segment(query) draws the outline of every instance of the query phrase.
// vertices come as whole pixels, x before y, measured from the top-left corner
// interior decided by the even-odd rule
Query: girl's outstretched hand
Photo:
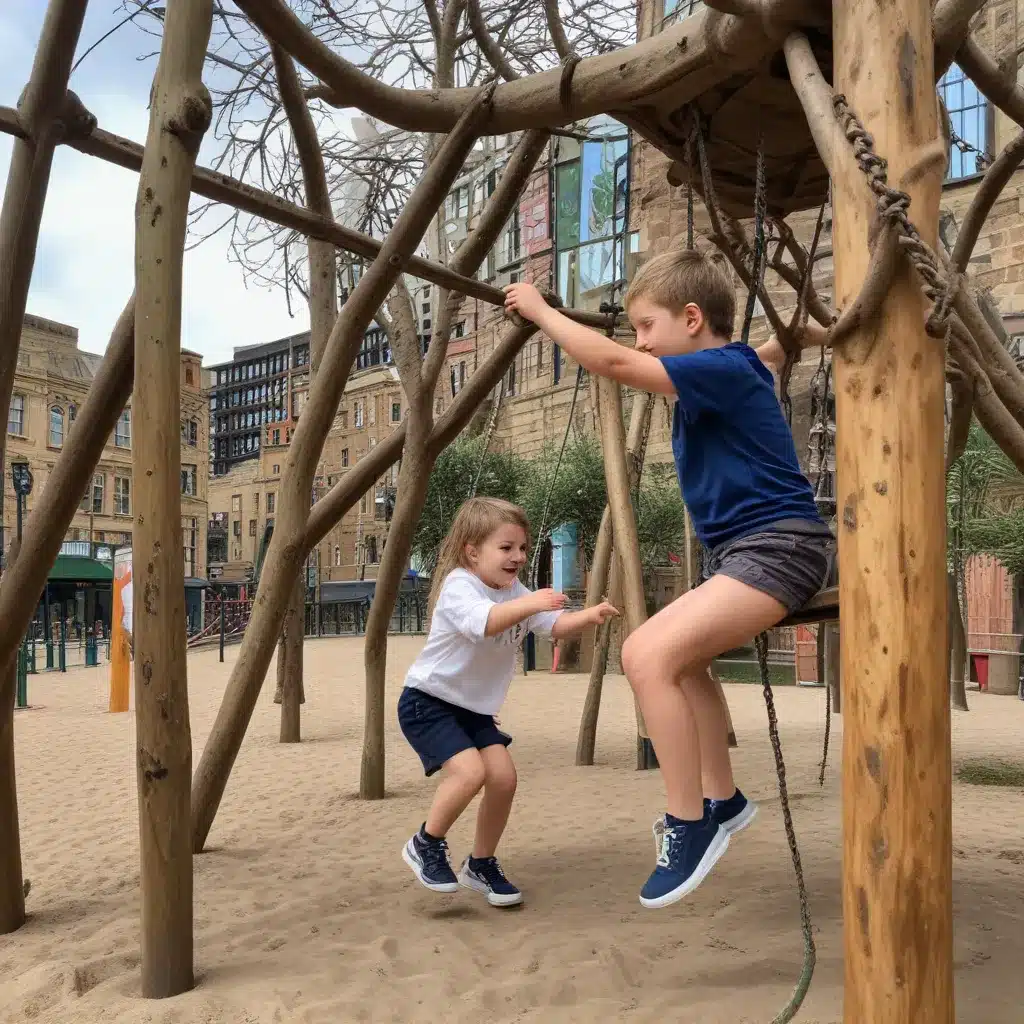
[[[591,621],[598,625],[602,625],[607,619],[619,616],[619,611],[607,601],[603,602],[588,609],[591,616]]]

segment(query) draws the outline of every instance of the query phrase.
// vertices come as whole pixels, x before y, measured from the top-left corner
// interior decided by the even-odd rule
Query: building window
[[[334,565],[339,568],[341,564],[341,556],[340,547],[336,545],[334,548]]]
[[[465,321],[460,321],[454,325],[453,334],[456,339],[464,337],[465,333]]]
[[[346,430],[348,429],[348,410],[342,410],[339,414],[339,420],[341,429]]]
[[[466,380],[466,365],[465,361],[460,361],[459,366],[459,388],[460,390],[465,386]]]
[[[195,386],[195,380],[194,369],[189,365],[185,370],[185,380],[186,386],[193,387]]]
[[[131,448],[131,409],[125,409],[118,420],[115,429],[115,443],[116,447]]]
[[[367,556],[367,562],[370,564],[376,564],[378,561],[377,546],[377,538],[373,536],[368,537],[366,542]]]
[[[349,465],[349,448],[344,448],[341,452],[341,466],[346,469]]]
[[[268,492],[266,496],[266,511],[268,515],[274,514],[276,511],[276,494],[273,492]]]
[[[77,417],[77,406],[73,403],[69,403],[68,408],[68,431],[70,432],[71,428]]]
[[[446,214],[448,219],[467,218],[469,211],[469,186],[463,185],[452,190],[447,197],[445,205]]]
[[[952,132],[946,181],[953,181],[981,173],[988,167],[992,160],[989,150],[989,141],[991,137],[991,109],[986,99],[954,62],[938,83],[939,94],[949,114]]]
[[[24,436],[25,404],[25,395],[14,394],[11,398],[8,421],[8,433],[17,436]]]
[[[55,406],[50,409],[49,420],[49,424],[48,443],[49,447],[56,448],[62,447],[64,438],[64,411],[59,407]]]
[[[363,407],[362,400],[357,400],[354,406],[354,425],[356,429],[362,429],[364,424]]]
[[[249,519],[249,536],[255,538],[257,534],[257,519]]]
[[[197,492],[197,466],[186,464],[181,467],[181,494],[188,496],[195,496]]]
[[[237,494],[232,496],[231,501],[231,512],[241,512],[242,495]]]
[[[506,394],[509,396],[516,396],[516,362],[514,359],[509,367],[506,379]]]
[[[664,14],[662,22],[663,28],[675,24],[689,17],[700,10],[705,6],[702,0],[664,0]]]
[[[241,537],[241,520],[234,520],[232,524],[232,533],[235,538],[240,539]]]
[[[361,498],[360,507],[360,513],[364,515],[367,513],[367,497],[365,493]]]
[[[504,264],[516,262],[521,258],[521,232],[518,211],[514,211],[504,232]]]
[[[397,401],[393,401],[391,407],[391,420],[394,424],[400,422],[401,418],[401,403]]]
[[[567,305],[579,304],[585,294],[608,288],[625,277],[625,235],[627,211],[629,144],[624,126],[603,116],[590,119],[587,132],[602,139],[582,143],[580,157],[557,165],[555,177],[555,235],[557,252],[556,277],[558,293]],[[639,240],[630,235],[630,245],[635,246]]]
[[[272,471],[273,475],[279,475],[280,469],[279,464],[273,464]]]
[[[181,435],[182,443],[188,446],[195,447],[198,445],[198,425],[196,420],[188,420],[181,423]]]
[[[182,517],[182,530],[184,565],[184,574],[187,579],[196,576],[196,553],[197,521],[196,517]]]
[[[130,489],[130,478],[114,476],[114,515],[131,516]]]
[[[458,384],[456,368],[453,363],[450,367],[450,379],[451,393],[454,398],[458,391]]]
[[[92,508],[93,514],[102,514],[103,510],[105,483],[105,475],[101,473],[94,474],[93,489]]]

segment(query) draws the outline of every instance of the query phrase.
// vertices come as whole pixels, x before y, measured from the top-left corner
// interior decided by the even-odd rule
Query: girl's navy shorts
[[[492,716],[479,713],[455,705],[415,688],[405,686],[398,701],[398,721],[405,737],[420,758],[427,776],[433,775],[452,757],[466,749],[482,749],[495,745],[509,746],[513,739],[497,727]]]

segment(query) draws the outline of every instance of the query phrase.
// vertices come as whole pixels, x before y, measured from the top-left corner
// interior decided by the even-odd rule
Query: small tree
[[[1006,497],[999,492],[1007,487],[1016,490],[1013,485],[1024,485],[1024,477],[977,421],[971,423],[964,451],[951,467],[947,479],[947,562],[951,580],[950,595],[952,617],[951,644],[951,699],[954,706],[967,710],[963,663],[966,659],[966,562],[971,556],[985,554],[997,559],[1014,580],[1014,592],[1018,592],[1024,569],[1024,508],[1014,504],[1016,494]]]
[[[413,542],[413,551],[425,573],[430,573],[436,564],[438,552],[460,506],[472,494],[501,498],[522,505],[531,483],[534,467],[515,452],[495,450],[487,447],[484,436],[462,436],[447,447],[438,458],[431,473],[426,498]]]
[[[668,563],[670,554],[677,554],[684,548],[686,540],[685,508],[681,495],[674,465],[670,463],[654,463],[646,466],[640,489],[637,513],[637,524],[642,560],[645,571]]]

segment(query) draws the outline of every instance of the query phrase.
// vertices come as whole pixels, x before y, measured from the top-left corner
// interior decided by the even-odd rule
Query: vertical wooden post
[[[65,102],[68,78],[85,14],[86,0],[53,0],[48,4],[29,80],[18,104],[18,116],[27,138],[15,138],[0,216],[0,422],[6,423],[11,398],[22,327],[53,156],[61,131],[59,117]],[[13,645],[20,631],[11,630],[12,649],[9,657],[0,662],[0,935],[12,932],[24,923],[24,901],[15,778],[13,715],[16,696],[17,656]],[[0,436],[0,477],[5,474],[6,428]],[[0,550],[3,545],[3,514],[5,483],[0,479]],[[19,594],[19,599],[34,602],[39,590],[32,594]],[[5,575],[9,574],[14,560],[13,550]]]
[[[136,508],[133,541],[135,677],[141,880],[142,995],[151,998],[169,997],[193,988],[193,883],[190,824],[191,743],[187,686],[184,568],[180,512],[180,342],[183,256],[192,169],[213,110],[201,78],[212,21],[212,0],[179,0],[167,6],[161,52],[151,95],[151,115],[136,204],[136,307],[133,466]]]
[[[609,507],[613,526],[613,549],[619,560],[627,633],[641,626],[647,619],[638,536],[631,496],[626,451],[626,439],[622,413],[621,390],[618,382],[597,376],[600,421]],[[637,769],[648,769],[656,766],[656,758],[640,709],[637,704]]]
[[[906,261],[901,261],[877,321],[861,329],[836,353],[840,584],[844,694],[843,796],[845,985],[845,1024],[953,1024],[952,962],[950,725],[945,680],[947,649],[945,530],[943,454],[944,345],[924,332],[925,306],[918,281]],[[876,154],[888,160],[888,184],[911,195],[909,214],[926,243],[936,246],[939,199],[945,162],[933,75],[933,42],[930,0],[864,5],[852,0],[837,0],[833,6],[834,82],[873,137]],[[836,305],[846,309],[858,294],[869,264],[869,240],[876,221],[876,202],[855,162],[843,152],[833,182]]]

